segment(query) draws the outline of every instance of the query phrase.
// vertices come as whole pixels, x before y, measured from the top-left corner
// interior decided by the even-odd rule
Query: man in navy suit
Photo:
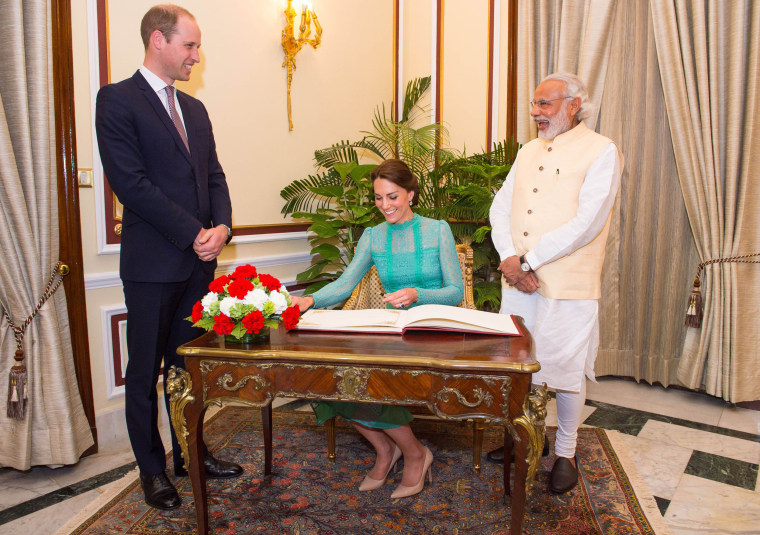
[[[198,62],[201,33],[194,16],[182,7],[161,4],[150,9],[142,19],[141,34],[145,48],[144,64],[131,78],[100,88],[96,105],[96,129],[102,163],[110,185],[124,207],[121,241],[120,271],[127,309],[127,342],[129,357],[125,379],[125,412],[129,437],[140,471],[146,503],[160,509],[173,509],[181,504],[177,491],[166,475],[165,451],[157,427],[158,407],[156,385],[163,358],[164,378],[172,365],[184,367],[184,359],[176,354],[177,347],[203,333],[184,319],[191,315],[192,305],[206,293],[214,275],[219,253],[231,237],[231,203],[224,173],[218,161],[211,124],[206,109],[200,101],[174,89],[175,80],[189,81],[192,66]],[[206,450],[204,465],[207,477],[218,478],[234,477],[243,472],[239,465],[216,459]],[[173,428],[171,431],[175,476],[187,475]]]

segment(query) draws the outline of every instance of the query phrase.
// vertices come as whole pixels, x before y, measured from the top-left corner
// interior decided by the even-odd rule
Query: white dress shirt
[[[140,72],[160,99],[168,115],[171,117],[168,106],[168,100],[165,89],[167,85],[162,79],[143,65],[139,68]],[[175,106],[182,124],[185,129],[186,135],[188,134],[185,124],[179,100],[176,96],[176,86],[175,88]]]

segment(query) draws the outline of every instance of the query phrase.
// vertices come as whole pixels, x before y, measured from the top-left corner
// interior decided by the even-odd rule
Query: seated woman
[[[419,187],[417,179],[403,161],[392,159],[382,162],[371,174],[376,205],[387,221],[364,231],[358,243],[354,258],[340,277],[311,296],[290,298],[304,311],[313,306],[319,308],[333,305],[347,298],[369,269],[375,265],[386,292],[383,300],[389,308],[406,308],[421,304],[459,305],[463,298],[463,283],[453,235],[446,222],[425,218],[415,214],[411,208],[418,203]],[[376,463],[359,487],[360,492],[382,487],[390,471],[403,454],[404,470],[401,484],[391,495],[392,499],[415,495],[423,489],[425,474],[431,475],[432,453],[414,436],[409,423],[414,417],[402,406],[343,402],[319,402],[313,407],[320,424],[338,414],[351,421],[353,425],[376,449]]]

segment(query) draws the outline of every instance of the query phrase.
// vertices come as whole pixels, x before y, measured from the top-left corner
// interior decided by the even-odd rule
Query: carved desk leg
[[[202,400],[197,400],[192,394],[192,382],[191,375],[185,370],[172,366],[168,374],[166,389],[170,397],[170,411],[172,423],[181,449],[183,458],[190,477],[196,511],[197,527],[197,533],[204,535],[208,533],[208,511],[205,470],[201,470],[203,454],[203,416],[204,410]]]
[[[530,491],[534,485],[536,473],[539,465],[544,444],[545,432],[546,405],[548,399],[548,395],[545,382],[544,384],[533,389],[526,398],[523,404],[523,414],[514,420],[514,424],[525,429],[528,437],[528,448],[526,460],[528,465],[527,484],[527,490]]]
[[[515,449],[515,478],[514,485],[515,491],[512,500],[512,522],[511,529],[512,533],[522,533],[522,522],[524,515],[527,494],[533,487],[535,480],[535,476],[540,460],[543,447],[546,411],[547,392],[545,383],[543,386],[537,387],[528,394],[523,403],[523,414],[514,420],[518,436],[514,443]]]
[[[512,508],[510,533],[522,533],[522,528],[525,509],[526,497],[526,482],[528,470],[528,466],[526,460],[528,448],[528,438],[527,433],[524,428],[519,427],[515,428],[518,436],[513,442],[515,454],[515,470],[513,490],[511,501]],[[504,485],[509,485],[508,478]],[[505,461],[505,468],[509,463]]]
[[[325,423],[325,427],[327,439],[328,449],[328,458],[331,462],[335,462],[336,458],[336,444],[335,417],[328,419]]]
[[[474,470],[478,471],[481,469],[482,447],[484,431],[486,427],[486,425],[482,419],[473,419],[473,466]]]
[[[272,474],[272,403],[269,403],[261,408],[261,414],[264,443],[264,454],[265,460],[264,473],[266,477]]]

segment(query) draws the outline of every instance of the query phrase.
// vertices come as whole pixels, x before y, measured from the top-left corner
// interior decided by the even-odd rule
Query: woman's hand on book
[[[400,309],[408,308],[409,306],[418,301],[418,293],[416,288],[404,288],[403,289],[390,293],[385,294],[382,302],[388,303],[395,308]]]
[[[293,305],[298,306],[302,314],[303,313],[314,305],[314,299],[310,296],[302,297],[291,295],[290,294],[290,298]]]

